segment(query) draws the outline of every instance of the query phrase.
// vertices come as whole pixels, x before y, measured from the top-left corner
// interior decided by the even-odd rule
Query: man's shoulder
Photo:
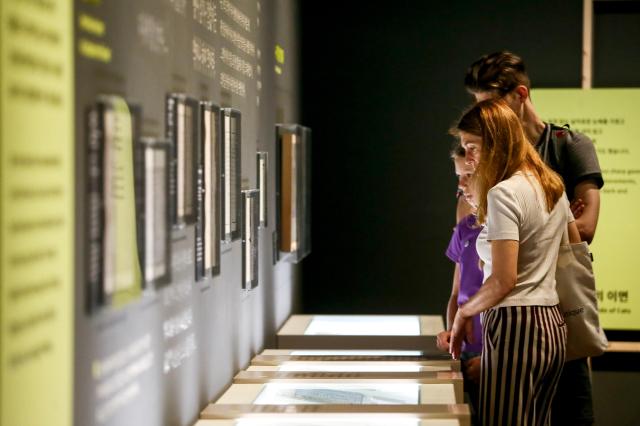
[[[574,145],[578,145],[586,143],[593,144],[592,140],[585,134],[570,128],[569,124],[560,125],[553,123],[546,123],[548,126],[548,130],[550,134],[549,140],[556,144],[560,144],[562,143]]]

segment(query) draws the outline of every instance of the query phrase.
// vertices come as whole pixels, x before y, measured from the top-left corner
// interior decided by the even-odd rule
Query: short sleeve
[[[487,199],[487,239],[491,241],[494,240],[512,240],[519,241],[519,229],[520,219],[522,215],[520,206],[513,191],[499,185],[494,187],[488,192]]]
[[[455,263],[459,263],[462,251],[462,247],[461,230],[462,221],[457,224],[455,228],[451,238],[447,249],[445,253],[448,258]]]
[[[601,188],[604,184],[601,170],[594,145],[591,139],[582,133],[576,132],[571,132],[571,139],[567,142],[566,149],[566,163],[569,169],[565,175],[571,177],[573,187],[585,180],[590,179],[594,180],[598,188]]]

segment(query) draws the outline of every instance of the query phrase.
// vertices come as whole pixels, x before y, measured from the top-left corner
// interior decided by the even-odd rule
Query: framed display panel
[[[138,245],[142,264],[143,278],[146,285],[158,286],[168,284],[171,278],[170,271],[171,260],[169,210],[169,151],[170,145],[168,141],[151,138],[141,138],[137,144],[135,169],[136,181],[136,198],[138,205]]]
[[[333,414],[322,414],[300,415],[285,413],[260,415],[247,413],[246,418],[232,419],[202,419],[196,422],[194,426],[387,426],[391,425],[396,426],[460,426],[464,424],[460,419],[453,418],[441,419],[436,418],[422,419],[414,415],[386,413],[377,413]]]
[[[196,259],[195,266],[197,280],[218,275],[220,272],[221,210],[220,190],[221,186],[221,139],[220,108],[211,102],[200,102],[200,142],[198,146],[198,200],[195,247]]]
[[[87,218],[86,222],[87,248],[87,306],[90,311],[101,305],[121,305],[140,296],[143,280],[140,258],[141,252],[139,245],[144,228],[140,224],[140,207],[144,204],[136,190],[134,167],[136,143],[139,134],[140,110],[131,106],[119,96],[100,96],[96,104],[88,108],[87,119]]]
[[[175,226],[182,226],[194,224],[197,218],[198,170],[197,162],[199,133],[198,117],[199,101],[182,94],[169,94],[167,98],[166,115],[166,133],[171,145],[171,158],[170,177],[171,193],[175,195],[171,207],[171,223]]]
[[[324,372],[320,371],[310,372],[259,371],[240,371],[233,379],[234,384],[282,383],[297,383],[295,384],[334,382],[363,385],[392,384],[453,384],[456,402],[463,403],[463,377],[461,372],[390,372],[386,371],[356,372]]]
[[[276,132],[276,169],[276,182],[278,246],[281,260],[297,263],[309,254],[311,250],[311,129],[298,125],[276,125]]]
[[[428,355],[433,354],[441,356],[442,352],[436,347],[436,335],[444,329],[444,324],[441,316],[395,315],[293,315],[286,321],[277,334],[278,349],[372,349],[419,350]]]
[[[257,152],[257,170],[259,197],[259,226],[263,228],[268,227],[268,152]]]
[[[242,192],[242,289],[249,290],[257,287],[259,280],[259,275],[258,242],[259,236],[258,232],[259,214],[259,200],[260,190],[247,190]]]
[[[239,238],[241,233],[241,158],[241,113],[234,109],[224,107],[221,111],[222,157],[223,164],[222,169],[223,176],[222,183],[222,209],[223,213],[222,222],[222,239],[226,242],[230,242]]]

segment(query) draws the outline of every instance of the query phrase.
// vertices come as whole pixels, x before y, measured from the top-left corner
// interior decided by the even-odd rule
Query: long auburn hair
[[[562,195],[564,188],[562,178],[545,164],[526,137],[519,119],[504,100],[499,98],[485,100],[470,107],[462,116],[455,127],[450,131],[455,135],[459,136],[462,131],[482,138],[481,153],[481,160],[477,166],[475,174],[478,193],[478,223],[485,223],[487,210],[487,195],[489,190],[498,183],[509,178],[518,170],[522,170],[532,173],[540,184],[544,193],[547,209],[550,212]]]

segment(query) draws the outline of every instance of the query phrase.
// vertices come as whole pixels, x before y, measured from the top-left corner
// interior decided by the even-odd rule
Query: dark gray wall
[[[298,122],[298,44],[296,3],[288,0],[210,0],[194,1],[188,0],[89,2],[75,1],[76,17],[83,12],[106,22],[106,33],[102,38],[76,30],[76,39],[84,38],[109,46],[114,54],[110,63],[102,63],[76,55],[77,223],[74,395],[74,424],[81,425],[189,425],[196,421],[200,411],[229,385],[234,374],[247,365],[252,356],[263,348],[275,346],[275,330],[299,307],[299,267],[284,263],[272,264],[272,234],[275,229],[275,122]],[[258,288],[248,292],[241,289],[241,244],[239,240],[222,246],[221,275],[198,282],[194,282],[194,225],[172,232],[172,283],[165,288],[146,290],[140,299],[120,308],[107,307],[87,314],[85,277],[86,253],[84,225],[85,203],[84,155],[86,144],[84,111],[101,94],[117,94],[142,108],[142,131],[145,136],[162,137],[165,129],[165,95],[170,92],[180,92],[227,107],[237,108],[242,114],[242,189],[256,188],[256,151],[269,151],[272,162],[269,175],[269,227],[260,231],[260,279]],[[196,36],[215,51],[214,72],[207,75],[194,69],[192,41]],[[252,65],[252,76],[239,73],[225,64],[221,56],[224,47]],[[221,29],[223,22],[260,51],[248,56],[228,38],[223,37]],[[194,21],[193,4],[213,6],[212,25],[208,28]],[[250,29],[241,28],[223,9],[230,4],[250,19]],[[222,72],[245,84],[245,93],[233,92],[221,84]],[[274,72],[274,48],[277,43],[285,49],[285,62],[280,75]]]
[[[436,2],[409,1],[387,2],[301,2],[303,121],[314,130],[313,233],[315,250],[304,266],[304,308],[306,312],[392,313],[443,313],[450,290],[453,265],[443,256],[455,221],[454,211],[456,182],[448,153],[452,141],[446,131],[470,100],[462,85],[466,67],[482,54],[507,48],[525,57],[535,87],[580,87],[582,1],[576,0],[561,2],[550,1]]]

